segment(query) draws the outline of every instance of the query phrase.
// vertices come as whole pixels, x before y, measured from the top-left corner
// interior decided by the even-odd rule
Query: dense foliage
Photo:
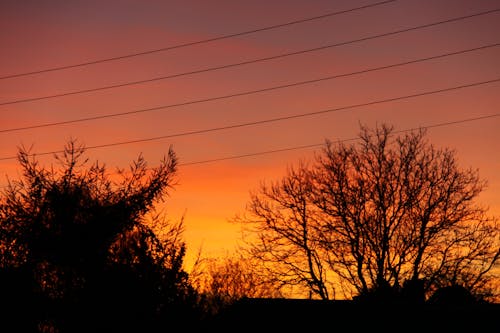
[[[0,197],[0,286],[2,294],[2,326],[12,325],[18,331],[58,332],[103,331],[138,328],[149,330],[173,325],[184,321],[193,322],[196,316],[196,294],[188,282],[188,274],[181,268],[186,246],[179,236],[182,232],[182,224],[167,225],[166,237],[159,238],[150,225],[159,219],[150,216],[155,204],[164,199],[174,184],[177,160],[171,149],[158,167],[149,169],[141,156],[132,163],[128,171],[120,170],[116,181],[99,162],[90,165],[84,157],[85,149],[72,141],[67,144],[63,154],[56,155],[58,166],[42,167],[24,148],[19,151],[18,158],[23,172],[22,179],[11,181]]]

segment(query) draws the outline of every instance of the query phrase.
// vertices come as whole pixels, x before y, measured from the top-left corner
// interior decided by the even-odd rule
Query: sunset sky
[[[302,159],[310,159],[325,140],[348,140],[358,136],[359,125],[392,124],[398,130],[430,126],[427,137],[435,146],[455,148],[462,167],[476,167],[489,185],[479,199],[494,214],[500,214],[500,0],[401,0],[397,1],[325,0],[266,0],[246,1],[212,0],[141,1],[137,0],[36,1],[1,0],[0,8],[0,187],[20,175],[15,157],[20,145],[31,146],[43,164],[53,162],[50,152],[60,150],[71,137],[88,146],[88,157],[103,162],[111,169],[125,167],[141,153],[151,166],[156,166],[171,145],[179,158],[178,182],[166,203],[167,214],[173,222],[185,215],[188,260],[201,248],[206,256],[224,255],[234,249],[239,238],[238,227],[227,222],[236,214],[243,212],[251,191],[257,189],[260,183],[276,180],[285,174],[286,168]]]

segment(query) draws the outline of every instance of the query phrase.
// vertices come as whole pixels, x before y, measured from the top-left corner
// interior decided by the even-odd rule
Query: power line
[[[185,166],[198,165],[218,162],[237,159],[266,155],[290,151],[314,148],[320,147],[325,145],[324,141],[323,143],[316,143],[312,144],[289,147],[278,149],[243,154],[217,158],[183,163],[179,163],[179,166]],[[418,130],[442,127],[487,119],[500,116],[500,112],[496,114],[486,115],[477,117],[445,122],[401,130],[397,130],[392,133],[396,134]],[[332,143],[342,143],[359,140],[359,137],[350,138],[332,141]],[[9,186],[5,185],[4,186],[0,186],[0,188],[6,188]],[[63,151],[53,152],[55,153],[59,153]]]
[[[325,145],[325,143],[316,143],[314,144],[304,145],[264,151],[243,154],[224,157],[204,160],[182,163],[179,164],[179,166],[185,166],[205,164],[237,159],[266,155],[284,152],[289,151],[299,150],[320,147]],[[486,119],[498,116],[500,116],[500,114],[493,114],[484,116],[440,123],[424,126],[402,130],[398,130],[393,133],[395,134],[414,131],[414,130],[435,128],[475,121]],[[359,137],[351,138],[333,141],[333,143],[344,143],[350,141],[355,141],[359,140]],[[6,186],[0,186],[0,188],[6,188],[9,186],[5,185]]]
[[[305,113],[289,116],[238,124],[228,126],[218,127],[201,130],[185,132],[149,138],[110,143],[86,147],[86,150],[116,146],[153,141],[157,141],[162,139],[200,134],[211,132],[257,125],[262,124],[310,116],[352,109],[391,102],[419,97],[468,88],[493,83],[500,82],[500,78],[478,82],[424,92],[408,95],[401,96],[358,104],[318,111],[309,113]],[[62,150],[30,154],[30,156],[37,156],[50,155],[65,152]],[[473,118],[469,118],[469,121],[490,118],[500,116],[500,113]],[[16,156],[0,158],[0,161],[16,159]]]
[[[225,99],[282,89],[324,81],[367,73],[386,69],[393,68],[446,57],[456,55],[482,50],[489,48],[500,46],[500,43],[496,43],[458,51],[438,55],[424,58],[372,68],[341,74],[310,80],[297,82],[255,90],[226,95],[218,96],[204,99],[196,100],[173,104],[144,109],[135,110],[124,112],[77,119],[57,122],[13,128],[0,130],[0,133],[4,133],[25,130],[48,127],[90,121],[98,120],[135,114],[163,110],[178,107]]]
[[[330,17],[353,12],[378,6],[398,1],[399,0],[386,0],[345,10],[337,11],[317,16],[291,21],[285,23],[268,26],[236,33],[224,35],[212,38],[170,46],[152,50],[138,52],[119,56],[89,61],[71,65],[61,66],[34,71],[1,76],[0,80],[18,77],[38,74],[69,69],[71,68],[82,67],[101,63],[114,61],[167,51],[186,47],[209,43],[222,40],[256,33],[280,28]]]
[[[273,56],[261,58],[235,63],[218,66],[192,71],[140,80],[92,88],[73,91],[69,92],[50,95],[9,101],[4,102],[0,102],[0,106],[16,104],[57,98],[101,91],[138,85],[175,78],[225,69],[278,59],[296,55],[304,54],[341,46],[343,46],[394,35],[417,30],[436,26],[480,16],[489,14],[500,11],[500,8],[496,9],[473,14],[421,25],[380,34],[374,35],[352,40],[322,46],[293,52],[285,53]]]
[[[270,150],[231,156],[211,159],[189,162],[184,163],[180,163],[179,166],[184,166],[204,164],[216,162],[257,156],[277,153],[289,151],[297,150],[320,147],[325,145],[324,141],[323,143],[317,143],[313,144],[290,147],[280,149]],[[409,129],[399,130],[392,132],[395,134],[409,132],[417,130],[435,128],[447,126],[460,124],[469,122],[481,120],[500,116],[500,113],[489,115],[452,121],[433,124],[426,126],[415,127]],[[359,137],[354,137],[352,138],[344,139],[332,141],[334,143],[342,143],[350,141],[355,141],[359,140]]]

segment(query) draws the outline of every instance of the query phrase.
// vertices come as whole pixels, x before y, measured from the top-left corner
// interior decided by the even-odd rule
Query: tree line
[[[245,297],[272,298],[303,297],[327,300],[343,298],[372,302],[403,301],[417,303],[437,301],[452,290],[464,300],[472,302],[492,302],[498,298],[498,258],[500,254],[500,232],[498,221],[475,201],[486,185],[476,170],[460,168],[453,150],[436,148],[426,140],[424,130],[398,135],[391,126],[384,125],[371,129],[362,126],[358,143],[350,145],[328,142],[314,160],[291,167],[281,180],[266,184],[251,193],[246,212],[231,221],[242,226],[242,245],[233,258],[200,258],[189,273],[184,266],[186,245],[183,239],[184,221],[173,222],[155,208],[165,200],[176,183],[177,157],[171,148],[158,167],[150,168],[141,155],[126,170],[119,170],[119,177],[111,177],[105,165],[85,158],[85,148],[73,140],[67,143],[63,153],[55,155],[56,164],[45,168],[25,147],[19,150],[18,159],[22,173],[20,179],[11,180],[0,196],[0,258],[1,326],[29,332],[65,332],[125,330],[163,330],[179,322],[187,329],[201,325],[233,302]]]

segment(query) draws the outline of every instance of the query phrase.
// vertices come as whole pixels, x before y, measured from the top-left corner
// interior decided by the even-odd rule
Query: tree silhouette
[[[235,219],[251,237],[247,241],[249,255],[259,260],[272,276],[284,277],[288,283],[300,285],[314,296],[326,300],[328,290],[340,290],[348,296],[366,296],[372,299],[390,299],[404,295],[413,300],[421,299],[441,287],[458,285],[483,298],[493,297],[499,291],[494,289],[495,275],[490,273],[498,264],[500,244],[500,229],[496,219],[487,216],[487,210],[474,202],[487,184],[479,178],[477,170],[460,168],[454,150],[436,148],[425,139],[425,131],[421,130],[397,136],[392,127],[383,125],[372,129],[362,126],[357,145],[327,142],[321,154],[317,155],[311,166],[301,162],[297,168],[290,168],[284,179],[269,186],[263,184],[258,192],[253,193],[246,214]],[[329,288],[329,283],[335,284],[337,289]]]
[[[160,239],[146,221],[155,204],[165,198],[174,184],[177,159],[171,148],[158,167],[150,169],[142,156],[132,163],[128,171],[120,170],[121,180],[112,181],[104,166],[96,162],[90,165],[84,155],[85,149],[73,140],[66,145],[63,153],[55,156],[59,166],[44,167],[22,147],[17,155],[23,172],[22,178],[11,182],[2,194],[0,201],[0,283],[6,297],[2,297],[2,325],[14,325],[15,330],[46,332],[78,332],[140,327],[145,329],[158,327],[169,318],[177,320],[195,312],[196,295],[188,283],[188,275],[181,269],[186,246],[179,237],[183,224],[170,226],[170,236]]]
[[[206,301],[206,311],[210,314],[216,315],[236,302],[246,298],[274,298],[283,297],[279,289],[280,281],[268,281],[254,269],[255,265],[247,258],[236,255],[228,256],[221,258],[198,258],[190,274],[191,283],[204,298]]]
[[[323,299],[329,299],[331,290],[328,284],[327,270],[323,256],[325,252],[321,237],[317,233],[321,224],[319,210],[312,204],[311,197],[313,189],[311,174],[305,163],[300,163],[298,168],[290,167],[286,176],[281,181],[268,185],[262,183],[259,191],[251,194],[251,200],[247,206],[249,214],[245,216],[237,216],[232,222],[242,224],[244,228],[244,241],[251,245],[245,249],[248,256],[260,264],[253,268],[268,280],[280,282],[284,293],[309,293],[314,296]]]

